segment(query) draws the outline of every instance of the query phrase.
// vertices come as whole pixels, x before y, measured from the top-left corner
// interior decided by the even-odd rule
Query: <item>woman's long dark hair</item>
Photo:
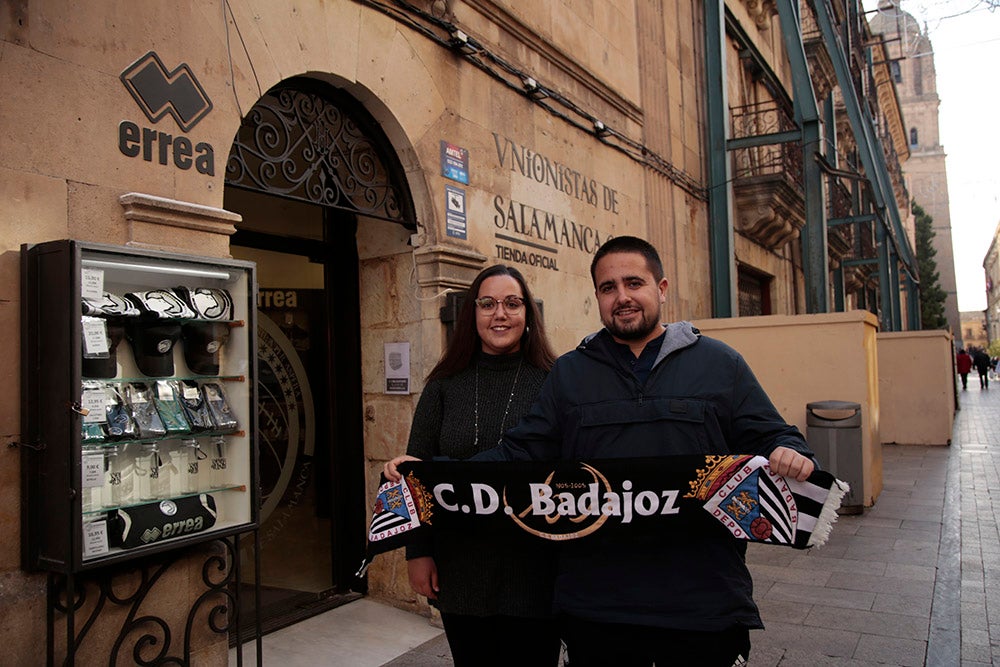
[[[453,336],[441,359],[428,375],[428,380],[455,375],[470,366],[476,354],[481,350],[482,342],[477,330],[475,303],[481,285],[487,278],[506,275],[515,279],[521,287],[525,303],[525,331],[522,336],[520,350],[529,364],[547,371],[552,367],[556,357],[547,339],[539,310],[523,276],[516,268],[505,265],[494,265],[480,272],[469,287],[457,318]]]

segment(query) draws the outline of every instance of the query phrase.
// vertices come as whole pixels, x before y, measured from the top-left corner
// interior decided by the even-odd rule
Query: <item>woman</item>
[[[436,457],[464,459],[496,445],[504,431],[516,424],[533,402],[555,357],[545,336],[540,314],[520,271],[499,264],[483,270],[474,280],[460,311],[452,340],[441,359],[430,373],[414,415],[407,451],[408,456],[426,460]],[[414,590],[434,601],[440,611],[455,665],[557,665],[560,646],[556,625],[550,614],[554,558],[544,547],[508,540],[487,542],[474,536],[443,533],[434,535],[433,542],[407,547],[409,581]]]

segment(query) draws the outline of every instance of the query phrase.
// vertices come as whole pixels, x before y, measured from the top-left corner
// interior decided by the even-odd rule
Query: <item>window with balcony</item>
[[[739,316],[751,316],[772,314],[770,291],[772,278],[766,275],[745,267],[738,267],[738,300]]]

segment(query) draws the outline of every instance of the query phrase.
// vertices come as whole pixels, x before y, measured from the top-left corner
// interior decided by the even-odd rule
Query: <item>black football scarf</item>
[[[488,531],[499,542],[512,531],[555,542],[582,539],[595,534],[701,529],[725,529],[736,539],[805,549],[825,543],[848,485],[824,471],[814,471],[804,483],[771,473],[766,457],[746,455],[606,459],[579,462],[563,461],[491,463],[458,461],[411,462],[399,466],[404,478],[395,484],[382,477],[373,508],[369,530],[367,556],[357,575],[362,576],[375,555],[418,541],[431,530]]]

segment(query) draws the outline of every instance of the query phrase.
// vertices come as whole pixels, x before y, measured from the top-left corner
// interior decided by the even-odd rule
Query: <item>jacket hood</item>
[[[688,321],[682,321],[664,324],[666,334],[656,359],[653,365],[654,367],[670,354],[676,351],[690,346],[696,343],[701,336],[701,332]],[[602,329],[585,337],[578,346],[578,350],[587,350],[588,344],[600,334],[608,330]]]

